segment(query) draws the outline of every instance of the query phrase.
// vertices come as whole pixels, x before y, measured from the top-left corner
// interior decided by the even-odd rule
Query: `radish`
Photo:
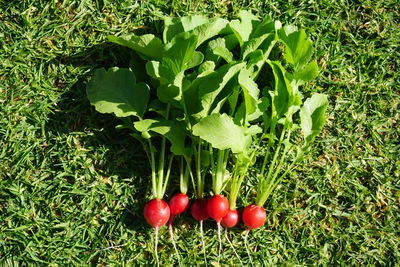
[[[157,266],[159,266],[159,262],[157,250],[158,238],[158,232],[159,228],[167,223],[170,217],[170,209],[167,203],[164,201],[160,199],[155,198],[146,203],[144,207],[144,217],[147,223],[153,227],[155,228],[155,253]]]
[[[171,225],[175,216],[180,214],[184,212],[187,208],[189,203],[189,199],[187,195],[183,193],[176,193],[171,199],[169,203],[170,210],[171,214],[169,221],[170,226]]]
[[[167,223],[170,217],[170,209],[167,203],[164,201],[160,199],[151,199],[144,207],[144,217],[148,224],[155,228],[156,230]]]
[[[219,225],[223,217],[228,214],[229,208],[229,204],[228,199],[221,195],[217,194],[216,194],[208,200],[207,207],[207,211],[211,218],[213,218],[217,223]]]
[[[221,225],[227,228],[231,228],[238,224],[239,218],[239,214],[237,210],[235,209],[229,209],[227,214],[223,217],[221,221]]]
[[[191,205],[191,209],[190,209],[192,217],[196,220],[202,222],[202,221],[207,219],[210,217],[207,211],[207,199],[198,199]]]
[[[207,207],[207,211],[211,218],[213,218],[217,223],[218,230],[219,246],[219,254],[220,256],[222,250],[221,233],[221,225],[220,223],[223,217],[228,213],[229,209],[229,204],[228,199],[223,196],[219,194],[216,194],[208,200]]]
[[[189,202],[189,198],[186,194],[188,188],[190,169],[189,170],[190,165],[190,161],[186,161],[186,169],[183,168],[184,162],[183,158],[181,158],[180,171],[180,192],[175,194],[170,200],[169,205],[170,205],[171,215],[169,222],[169,231],[172,243],[175,250],[179,265],[181,266],[180,256],[175,242],[174,233],[172,226],[173,221],[176,215],[183,213],[187,209]]]
[[[256,205],[252,204],[244,208],[242,215],[242,219],[244,223],[249,230],[251,229],[255,229],[260,227],[265,223],[266,219],[266,213],[263,207]]]
[[[175,216],[182,213],[186,210],[188,206],[189,200],[188,196],[184,193],[176,193],[171,199],[169,205],[170,205],[171,215],[169,221],[169,231],[171,238],[177,257],[179,265],[180,267],[181,265],[180,256],[175,242],[173,229],[172,227],[172,223]]]
[[[173,230],[172,227],[172,223],[175,216],[184,212],[187,208],[189,203],[189,199],[187,195],[183,193],[176,193],[171,199],[169,205],[170,205],[171,215],[169,221],[169,230],[171,238],[178,260],[179,266],[181,266],[180,258],[178,250],[175,243]]]
[[[250,260],[251,265],[253,266],[251,255],[249,251],[247,238],[248,240],[248,234],[251,229],[255,229],[260,227],[265,223],[266,219],[266,213],[263,207],[258,205],[257,205],[252,204],[245,207],[242,213],[242,219],[247,228],[244,239],[245,243],[246,250]]]

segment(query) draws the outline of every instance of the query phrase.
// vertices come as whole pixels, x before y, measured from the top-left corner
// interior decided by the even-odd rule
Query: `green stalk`
[[[264,204],[270,195],[276,187],[277,186],[276,179],[283,165],[287,153],[289,148],[289,144],[287,144],[283,152],[280,160],[277,167],[276,168],[272,177],[270,180],[268,179],[267,187],[265,191],[264,192],[259,204],[262,205]],[[286,140],[288,141],[290,138],[291,131],[289,130]],[[274,164],[271,166],[275,166],[275,162]],[[282,177],[280,177],[279,181],[280,181]]]
[[[162,199],[164,192],[163,192],[165,187],[164,184],[164,169],[165,155],[166,139],[164,135],[162,138],[160,155],[159,158],[158,173],[157,198]],[[168,119],[170,107],[170,104],[168,104],[167,107],[165,118],[166,119]]]
[[[214,177],[215,172],[214,160],[213,149],[211,145],[212,144],[209,144],[210,160],[211,172]],[[214,190],[214,178],[212,180],[212,187]]]
[[[153,150],[152,145],[150,139],[148,139],[148,143],[150,156],[150,160],[152,176],[152,193],[155,198],[158,198],[157,189],[156,174],[155,159]]]
[[[294,165],[297,163],[304,152],[302,149],[301,151],[296,157],[294,161],[290,164],[288,168],[286,168],[286,170],[276,181],[273,187],[273,188],[277,188],[276,187],[279,183],[287,174],[288,173],[294,169],[295,167]]]
[[[186,166],[185,170],[181,176],[180,183],[180,189],[181,193],[182,193],[186,194],[188,189],[189,180],[189,176],[192,176],[191,171],[191,166],[190,168],[191,162],[190,158],[186,158],[185,156],[186,162]],[[193,183],[193,179],[192,177],[192,181]],[[182,170],[183,172],[183,167]]]
[[[273,136],[275,136],[276,118],[274,117],[275,118],[271,118],[271,120],[270,133],[267,147],[267,151],[265,156],[264,159],[260,173],[260,177],[263,177],[266,166],[269,156],[271,147],[272,147],[275,141],[274,140]]]
[[[158,186],[157,191],[158,189],[158,198],[162,199],[163,195],[164,179],[164,166],[165,154],[166,138],[164,137],[162,137],[161,151],[160,154],[158,169]]]
[[[269,189],[269,185],[271,181],[271,176],[275,166],[277,158],[279,154],[283,140],[284,134],[285,136],[286,127],[284,127],[281,134],[277,148],[274,153],[274,156],[272,161],[270,165],[269,166],[269,170],[267,176],[262,182],[260,186],[261,186],[261,190],[259,190],[256,203],[258,204],[256,205],[262,206],[265,202],[269,194],[268,189]]]
[[[226,167],[228,155],[229,155],[229,150],[219,150],[218,152],[217,165],[216,172],[213,178],[213,188],[214,194],[219,194],[222,192]]]
[[[243,174],[238,177],[234,177],[231,185],[231,189],[229,195],[229,201],[230,209],[232,210],[236,209],[236,204],[237,198],[241,184],[242,184],[245,175]]]
[[[199,199],[203,197],[204,187],[204,182],[203,177],[201,173],[201,140],[202,139],[198,138],[198,147],[196,155],[197,155],[196,160],[196,164],[197,182],[197,198]]]
[[[166,190],[167,185],[169,181],[170,174],[172,163],[174,156],[173,154],[170,158],[167,171],[165,178],[165,182],[163,186],[162,193],[162,195],[164,195]]]
[[[234,168],[233,177],[232,181],[229,195],[229,199],[230,209],[236,209],[236,205],[237,197],[239,193],[240,189],[240,187],[243,181],[253,157],[254,157],[255,153],[255,149],[250,157],[250,160],[243,164],[239,161],[239,156]]]
[[[272,182],[273,184],[282,167],[288,151],[290,146],[289,143],[286,143],[285,146],[285,147],[280,160],[277,167],[276,172],[275,170],[272,180]],[[286,140],[287,142],[290,140],[291,132],[289,129],[288,134]]]

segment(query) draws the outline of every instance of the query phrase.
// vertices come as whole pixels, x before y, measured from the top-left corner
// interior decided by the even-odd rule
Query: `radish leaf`
[[[290,83],[287,79],[285,75],[286,72],[280,63],[276,61],[269,62],[273,72],[275,79],[275,89],[271,95],[272,99],[272,105],[276,113],[278,119],[282,117],[288,110],[293,103],[292,89]]]
[[[257,106],[258,102],[259,92],[258,86],[250,77],[251,74],[249,70],[245,69],[242,69],[239,73],[238,77],[238,81],[243,91],[245,103],[246,110],[246,114],[251,114],[256,111]]]
[[[215,99],[225,86],[245,65],[245,62],[237,64],[231,65],[227,64],[223,66],[216,71],[206,76],[202,77],[201,81],[197,82],[198,90],[198,96],[200,100],[202,109],[196,116],[198,118],[202,118],[206,116],[210,111]]]
[[[130,35],[125,35],[120,37],[112,36],[108,36],[108,40],[111,42],[130,48],[151,59],[157,59],[157,60],[161,59],[164,46],[159,38],[156,37],[152,34],[147,34],[139,36],[132,34]]]
[[[301,85],[316,78],[318,74],[318,66],[316,62],[314,60],[307,65],[300,69],[295,73],[294,74],[293,79],[296,80],[297,85]]]
[[[87,85],[87,93],[90,103],[95,106],[96,110],[101,113],[113,113],[118,117],[122,117],[133,116],[142,117],[146,110],[149,97],[149,87],[144,83],[136,83],[136,79],[134,73],[128,69],[115,67],[108,70],[102,69],[96,70],[93,77]]]
[[[209,18],[199,15],[193,15],[195,16],[177,17],[166,17],[164,20],[164,26],[163,39],[165,43],[167,43],[171,41],[174,37],[180,33],[190,31],[199,26],[208,22]]]
[[[307,98],[300,110],[301,127],[303,131],[304,137],[306,144],[312,143],[315,138],[321,131],[324,124],[326,120],[325,113],[328,103],[327,96],[322,94],[314,94],[311,98]]]
[[[180,122],[162,119],[144,119],[146,120],[136,121],[134,124],[136,130],[140,132],[145,133],[151,131],[159,134],[166,137],[171,143],[171,152],[177,155],[186,155],[188,152],[184,144],[186,134],[185,126]]]
[[[242,9],[239,13],[240,21],[238,20],[232,20],[229,24],[230,27],[235,34],[241,46],[247,41],[249,40],[250,35],[255,27],[255,26],[259,24],[260,22],[256,16],[255,16],[250,12],[243,10]]]
[[[295,70],[296,70],[307,64],[311,57],[313,52],[313,49],[311,41],[308,38],[304,30],[303,29],[299,30],[294,26],[289,25],[283,28],[278,31],[279,36],[285,45],[286,49],[284,55],[286,60],[290,63],[294,65]]]
[[[231,117],[226,114],[212,114],[200,120],[197,124],[193,126],[193,134],[208,142],[215,148],[222,150],[227,149],[231,149],[233,153],[239,153],[244,151],[248,142],[248,138],[246,137],[244,128],[235,124]]]

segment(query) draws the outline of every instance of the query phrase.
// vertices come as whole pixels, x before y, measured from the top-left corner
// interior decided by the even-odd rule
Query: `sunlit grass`
[[[399,124],[400,13],[397,1],[201,1],[4,1],[0,3],[0,265],[82,266],[86,264],[101,265],[147,265],[153,263],[153,230],[144,223],[141,210],[150,191],[149,167],[140,145],[124,131],[116,131],[117,119],[96,113],[85,97],[85,83],[94,68],[127,65],[131,51],[105,43],[107,35],[134,31],[161,34],[163,16],[199,13],[232,18],[239,9],[244,8],[261,15],[269,14],[283,22],[296,24],[305,28],[315,43],[317,60],[321,70],[317,80],[304,89],[306,93],[321,92],[329,95],[328,122],[307,160],[288,176],[266,205],[269,220],[263,228],[251,232],[248,239],[253,261],[259,265],[395,265],[399,263],[400,185]],[[199,227],[188,215],[176,219],[175,236],[183,265],[189,266],[204,265]],[[163,266],[178,265],[166,227],[160,230],[159,255]],[[218,243],[216,226],[210,221],[204,225],[208,264],[217,263]],[[229,232],[229,236],[244,265],[249,264],[243,237],[245,229],[241,226]],[[230,266],[240,264],[228,242],[224,241],[221,265]],[[254,195],[247,186],[238,204],[248,203]]]

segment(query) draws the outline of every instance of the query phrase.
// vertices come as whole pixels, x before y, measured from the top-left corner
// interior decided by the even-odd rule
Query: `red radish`
[[[221,221],[221,225],[227,228],[229,228],[233,227],[238,223],[239,219],[239,215],[237,210],[235,209],[229,209],[228,213],[223,217]]]
[[[157,229],[162,226],[166,224],[168,222],[170,215],[170,209],[167,203],[164,201],[160,199],[151,199],[144,207],[144,217],[148,224]]]
[[[172,223],[175,216],[183,212],[187,209],[189,201],[189,199],[187,195],[183,193],[176,193],[171,199],[169,204],[171,215],[170,219],[169,220],[169,230],[173,246],[174,246],[178,260],[179,266],[181,266],[179,252],[177,248],[175,243],[173,230],[172,227]]]
[[[217,194],[216,194],[209,199],[207,205],[207,211],[211,218],[212,218],[219,224],[224,216],[228,213],[229,209],[229,204],[228,199],[221,195]]]
[[[176,193],[171,199],[169,204],[171,216],[169,222],[169,224],[172,224],[174,217],[179,214],[183,212],[187,209],[189,203],[189,199],[187,195],[182,193]]]
[[[252,204],[244,208],[242,215],[242,218],[244,223],[250,231],[250,229],[255,229],[260,227],[265,223],[266,219],[266,213],[263,207],[256,205]]]
[[[202,221],[207,219],[210,217],[207,211],[207,206],[208,200],[206,199],[197,199],[192,205],[190,211],[191,209],[191,214],[195,220],[200,221]]]

